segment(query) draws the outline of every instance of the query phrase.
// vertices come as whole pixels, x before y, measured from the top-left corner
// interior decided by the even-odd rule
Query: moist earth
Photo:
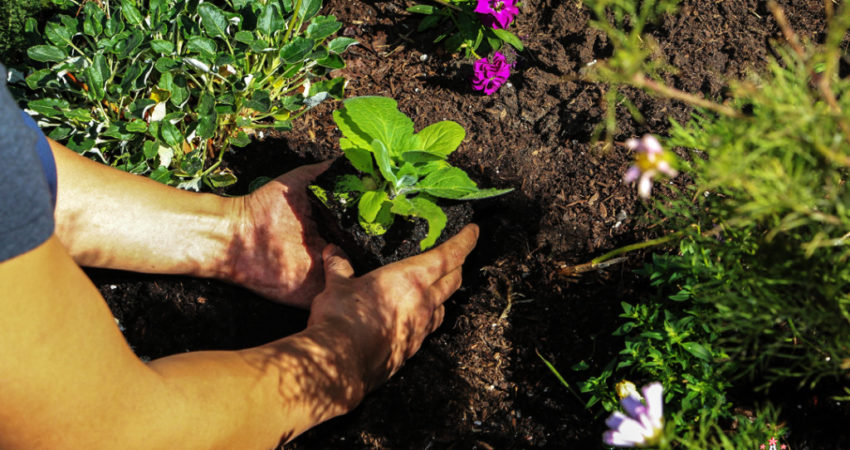
[[[605,117],[605,85],[581,81],[582,69],[610,55],[613,49],[603,34],[587,25],[591,15],[578,1],[524,0],[515,30],[528,48],[518,54],[515,73],[497,93],[489,97],[470,89],[471,64],[433,44],[435,32],[417,33],[418,17],[404,11],[411,1],[326,0],[324,14],[335,14],[345,25],[341,33],[360,40],[347,54],[348,67],[338,73],[348,79],[347,95],[393,96],[418,129],[441,120],[457,120],[467,131],[467,139],[449,160],[485,186],[514,187],[514,192],[473,207],[482,232],[478,246],[464,267],[464,287],[447,303],[445,323],[393,379],[371,395],[352,413],[318,426],[283,447],[295,449],[359,448],[380,449],[415,449],[600,448],[605,419],[583,408],[585,401],[564,388],[540,360],[539,354],[555,364],[572,385],[598,372],[622,346],[622,338],[610,334],[619,325],[620,302],[637,300],[651,289],[634,271],[646,261],[647,253],[634,253],[622,264],[568,279],[558,273],[563,264],[583,263],[613,248],[663,234],[664,228],[647,215],[635,189],[620,182],[631,158],[624,146],[603,149],[591,139]],[[93,270],[89,273],[108,302],[136,353],[149,359],[188,350],[241,348],[275,339],[305,327],[306,312],[271,304],[242,289],[216,281]],[[759,69],[772,54],[771,43],[782,35],[763,0],[686,1],[677,12],[649,28],[668,62],[680,69],[665,80],[671,86],[723,101],[727,81]],[[251,179],[276,176],[302,164],[338,157],[339,132],[330,114],[339,104],[327,103],[300,118],[292,132],[270,136],[227,155],[226,163],[241,179],[223,195],[245,195]],[[784,440],[794,449],[850,448],[844,429],[850,417],[848,406],[793,387],[777,395],[792,433]],[[620,126],[616,141],[649,133],[664,134],[671,119],[686,123],[693,110],[682,104],[629,89],[627,94],[644,119],[633,121],[624,106],[616,111]],[[800,37],[816,41],[824,37],[825,23],[822,0],[779,1]],[[731,400],[747,409],[752,401],[746,392]],[[569,368],[583,360],[590,369],[576,372]]]

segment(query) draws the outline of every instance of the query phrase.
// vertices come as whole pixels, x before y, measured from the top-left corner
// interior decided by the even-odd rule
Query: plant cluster
[[[341,176],[330,193],[315,185],[310,187],[318,197],[327,201],[329,196],[343,200],[346,205],[357,205],[358,221],[367,233],[377,235],[385,233],[397,216],[422,218],[428,222],[428,234],[419,244],[422,251],[435,244],[446,224],[446,215],[438,204],[438,199],[465,200],[481,199],[507,193],[513,189],[480,189],[463,170],[449,165],[447,157],[457,149],[465,137],[465,130],[455,121],[443,121],[432,124],[415,133],[413,121],[398,109],[394,99],[373,96],[346,99],[343,108],[334,112],[333,117],[343,136],[340,140],[340,146],[349,162],[360,173]]]
[[[248,144],[251,135],[262,129],[290,130],[292,120],[327,98],[342,98],[344,79],[325,77],[331,70],[345,67],[340,55],[356,41],[342,36],[329,40],[342,26],[333,16],[318,15],[322,0],[227,0],[224,6],[190,0],[106,0],[84,3],[79,16],[60,15],[46,24],[42,32],[44,42],[27,49],[29,57],[43,65],[31,69],[20,96],[48,135],[78,152],[97,155],[102,161],[129,172],[147,175],[160,182],[198,190],[202,182],[214,187],[235,183],[235,175],[218,167],[225,149]]]
[[[824,379],[846,384],[850,379],[850,246],[850,213],[846,207],[850,199],[845,185],[850,167],[849,125],[846,112],[850,105],[850,80],[839,74],[840,43],[850,28],[850,6],[834,10],[827,1],[828,29],[822,44],[801,42],[785,21],[781,9],[773,2],[767,3],[783,31],[787,45],[774,48],[777,56],[746,80],[729,83],[728,102],[721,104],[667,87],[656,74],[666,65],[655,56],[651,39],[633,33],[660,13],[670,12],[672,1],[634,3],[615,0],[586,1],[597,14],[599,28],[606,31],[615,50],[609,61],[601,61],[594,76],[618,88],[629,85],[696,106],[695,118],[688,124],[672,123],[664,147],[686,149],[691,156],[679,166],[694,182],[685,189],[649,205],[652,215],[663,221],[679,244],[675,253],[655,255],[641,272],[658,288],[657,294],[623,306],[625,320],[615,333],[624,337],[624,349],[598,374],[580,383],[581,391],[590,396],[588,408],[600,403],[608,412],[617,409],[611,385],[626,377],[647,382],[657,380],[663,383],[668,414],[667,441],[675,448],[753,448],[764,442],[765,436],[784,432],[766,425],[777,422],[779,412],[770,401],[774,385],[795,383],[802,388],[825,388]],[[756,421],[736,417],[729,392],[731,387],[754,386],[767,403],[756,411]],[[728,427],[733,420],[742,425],[732,434]],[[630,24],[632,32],[621,31],[621,24]]]
[[[514,65],[508,46],[521,52],[524,47],[520,39],[508,29],[519,13],[518,0],[433,0],[436,5],[418,4],[410,7],[407,11],[425,15],[418,27],[419,32],[436,27],[445,27],[433,42],[443,42],[447,50],[452,53],[463,52],[466,58],[476,58],[472,83],[473,89],[483,91],[486,95],[491,95],[506,82]],[[478,55],[491,55],[484,58]]]

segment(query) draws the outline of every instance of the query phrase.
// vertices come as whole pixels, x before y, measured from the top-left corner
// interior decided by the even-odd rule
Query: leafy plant
[[[466,132],[457,122],[443,121],[430,125],[415,134],[413,121],[397,109],[397,103],[393,99],[373,96],[352,98],[345,101],[343,108],[334,112],[334,120],[344,136],[340,140],[340,146],[352,166],[361,173],[341,176],[330,194],[317,186],[310,186],[317,197],[327,199],[328,194],[345,199],[346,204],[357,204],[359,222],[367,233],[378,235],[385,233],[392,224],[396,215],[422,218],[428,222],[428,234],[419,244],[422,250],[434,245],[446,224],[446,216],[436,199],[469,200],[487,198],[507,193],[513,189],[480,189],[463,170],[450,165],[445,159],[462,143]]]
[[[476,0],[447,0],[434,2],[438,5],[419,4],[409,7],[407,11],[425,15],[418,27],[419,32],[438,27],[443,27],[446,31],[441,32],[433,42],[442,42],[446,49],[453,53],[463,51],[466,58],[473,57],[480,60],[479,54],[485,55],[502,48],[505,44],[509,44],[519,51],[523,50],[524,46],[519,38],[499,23],[488,17],[482,18],[475,10],[480,1]],[[514,7],[515,0],[501,1],[501,8]],[[501,21],[509,23],[515,14],[510,15],[509,20],[500,16]]]
[[[344,79],[323,79],[333,69],[345,67],[340,55],[356,41],[343,36],[327,41],[342,25],[332,16],[317,15],[322,0],[227,0],[225,8],[192,0],[104,0],[100,8],[96,2],[86,2],[79,17],[60,15],[45,25],[43,32],[45,43],[28,48],[28,56],[44,65],[26,76],[26,106],[50,136],[78,152],[96,155],[104,162],[133,173],[146,174],[155,180],[197,190],[202,181],[214,187],[234,183],[233,173],[218,168],[225,150],[233,146],[245,146],[256,131],[266,129],[287,130],[292,128],[292,120],[327,98],[342,98]]]
[[[776,384],[798,383],[800,388],[821,389],[820,395],[828,396],[825,378],[846,386],[850,364],[850,266],[848,194],[846,184],[850,164],[849,79],[838,71],[843,41],[850,26],[850,6],[825,3],[829,26],[821,44],[800,41],[775,1],[766,2],[789,45],[774,47],[772,59],[745,80],[729,82],[724,104],[666,86],[657,73],[667,68],[649,38],[633,34],[676,3],[664,0],[637,3],[618,0],[586,0],[615,49],[610,59],[594,65],[597,79],[611,84],[615,90],[629,85],[697,107],[693,120],[686,124],[672,123],[663,147],[683,149],[691,154],[681,165],[694,182],[671,197],[649,204],[652,216],[674,231],[656,242],[680,239],[677,253],[655,255],[642,272],[659,291],[638,302],[623,305],[625,321],[616,332],[624,337],[624,347],[614,361],[579,386],[590,396],[589,407],[598,402],[609,411],[614,405],[611,384],[626,376],[637,381],[660,379],[667,390],[672,418],[668,423],[676,448],[751,448],[769,436],[782,433],[766,425],[777,422],[778,412],[769,402],[757,412],[755,422],[741,420],[737,433],[729,433],[729,424],[737,419],[727,394],[731,387],[757,387],[755,394],[770,399]]]

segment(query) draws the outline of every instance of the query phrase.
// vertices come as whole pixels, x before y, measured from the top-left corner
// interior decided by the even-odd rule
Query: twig
[[[842,110],[838,103],[830,85],[831,73],[827,72],[816,78],[816,85],[821,96],[829,106],[831,111],[835,116],[841,129],[845,136],[850,136],[850,124],[844,119]],[[788,22],[783,10],[774,0],[769,0],[768,6],[781,29],[786,40],[803,62],[808,62],[809,56],[801,44],[796,34]]]
[[[668,86],[645,77],[641,72],[633,76],[631,80],[631,84],[636,87],[651,90],[663,96],[684,102],[699,107],[707,109],[729,117],[737,118],[744,117],[741,113],[730,107],[710,101],[706,99]]]

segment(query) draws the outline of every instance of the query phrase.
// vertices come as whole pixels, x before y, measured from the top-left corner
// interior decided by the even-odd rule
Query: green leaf
[[[329,52],[336,54],[340,54],[344,52],[351,46],[358,44],[357,40],[352,38],[344,37],[337,37],[330,41],[327,45]]]
[[[445,159],[448,155],[455,151],[464,139],[466,134],[464,128],[456,122],[450,121],[443,121],[432,124],[420,131],[417,135],[424,151],[441,156]]]
[[[269,92],[265,90],[258,90],[253,93],[251,100],[247,101],[245,104],[246,107],[253,109],[261,113],[268,113],[271,106],[271,101],[269,96]]]
[[[143,120],[139,119],[132,119],[126,126],[126,130],[130,132],[138,133],[142,133],[147,131],[148,127],[147,123]]]
[[[105,18],[105,14],[94,2],[89,2],[85,4],[84,14],[83,29],[84,33],[95,38],[103,32],[103,19]]]
[[[121,0],[121,6],[122,14],[125,20],[129,23],[135,25],[140,25],[143,21],[143,17],[137,8],[136,8],[134,0]]]
[[[281,28],[282,22],[282,18],[275,2],[270,2],[264,6],[257,20],[257,31],[269,37],[273,36],[275,32]],[[260,43],[264,45],[265,47],[265,43]]]
[[[367,222],[374,222],[385,201],[388,201],[388,196],[386,192],[382,190],[370,190],[362,194],[358,203],[358,210],[360,218],[361,218]]]
[[[230,139],[230,144],[237,147],[244,147],[251,143],[250,137],[243,131],[239,131],[236,136]]]
[[[355,146],[349,139],[341,138],[340,141],[340,146],[346,158],[347,158],[354,168],[361,172],[371,175],[375,177],[374,167],[372,163],[372,153],[368,150]]]
[[[333,191],[338,194],[341,193],[352,193],[350,192],[361,193],[368,190],[362,180],[357,176],[348,174],[350,175],[341,175],[336,181]]]
[[[422,19],[417,27],[417,31],[420,32],[427,30],[434,27],[441,21],[442,17],[438,15],[429,15]]]
[[[177,147],[181,145],[184,139],[182,134],[178,128],[168,120],[163,120],[161,123],[160,133],[162,138],[165,143],[172,147]]]
[[[194,51],[207,58],[211,59],[215,58],[217,51],[217,44],[211,39],[199,36],[192,36],[188,41],[187,47],[190,51]]]
[[[35,61],[46,62],[63,61],[67,56],[64,50],[54,46],[48,45],[37,45],[29,48],[27,51],[28,56]]]
[[[469,200],[485,198],[500,195],[512,191],[512,189],[490,189],[482,190],[478,188],[474,181],[472,181],[464,171],[455,167],[447,167],[433,172],[428,175],[416,185],[417,189],[425,192],[436,197],[463,200]]]
[[[398,155],[407,150],[415,150],[411,148],[407,148],[413,136],[414,126],[412,120],[398,110],[396,101],[390,98],[373,96],[350,98],[344,102],[344,108],[334,112],[334,118],[343,135],[351,140],[357,146],[363,148],[372,148],[372,140],[377,139],[383,143],[392,156]]]
[[[92,99],[99,101],[103,99],[105,95],[105,83],[110,77],[109,68],[106,59],[102,53],[98,53],[94,57],[90,66],[87,67],[84,71],[89,88],[89,92]]]
[[[419,164],[432,162],[437,161],[444,161],[446,158],[440,155],[423,151],[409,151],[405,152],[401,155],[401,159],[406,162],[413,164]]]
[[[68,109],[70,105],[66,100],[51,98],[47,98],[30,101],[26,104],[28,108],[46,117],[59,117],[62,111]]]
[[[172,42],[160,39],[155,39],[150,42],[151,48],[156,52],[162,54],[171,54],[174,50],[174,45]]]
[[[200,116],[196,130],[197,136],[202,139],[209,139],[215,136],[215,133],[217,125],[217,115],[214,111]]]
[[[337,21],[335,16],[332,15],[328,16],[319,16],[315,17],[307,28],[305,34],[305,36],[317,42],[320,42],[329,36],[337,32],[342,27],[341,23]]]
[[[242,30],[244,31],[239,31],[235,34],[234,39],[239,42],[246,44],[251,44],[255,40],[252,32]]]
[[[46,24],[44,34],[48,41],[55,45],[63,48],[68,46],[72,41],[74,33],[74,29],[68,27],[57,21],[51,21]]]
[[[228,21],[222,10],[210,3],[203,3],[198,6],[197,11],[201,18],[201,23],[208,36],[214,37],[227,38],[226,29],[228,25]]]
[[[144,39],[144,35],[138,30],[133,30],[127,39],[121,41],[116,47],[119,52],[119,58],[122,59],[129,58],[133,53],[138,46],[142,43]]]
[[[173,171],[169,170],[164,166],[160,166],[150,173],[150,178],[156,181],[164,184],[168,184],[171,180]]]
[[[396,197],[392,202],[392,207],[391,211],[396,214],[408,216],[418,217],[426,220],[428,224],[428,232],[426,236],[420,243],[420,250],[424,251],[435,244],[447,222],[447,218],[445,214],[439,206],[427,196],[420,195],[408,200],[403,196]]]
[[[116,35],[124,30],[124,23],[117,15],[113,15],[113,16],[107,19],[106,24],[104,30],[106,36],[111,37]]]
[[[417,4],[407,8],[407,12],[422,14],[430,15],[434,13],[436,9],[434,6],[428,5]]]
[[[682,342],[681,344],[683,348],[694,356],[704,361],[708,362],[712,362],[712,357],[711,352],[702,345],[696,342]]]
[[[390,181],[393,185],[397,185],[398,181],[391,164],[389,152],[384,143],[377,139],[374,139],[371,146],[378,168],[385,180]]]
[[[507,30],[501,29],[490,29],[498,38],[514,47],[517,51],[523,51],[524,47],[520,39],[513,33]]]
[[[215,188],[225,187],[237,183],[237,178],[232,172],[228,171],[220,171],[212,174],[207,177],[207,181]]]
[[[158,152],[159,146],[156,142],[147,140],[143,145],[143,153],[146,159],[152,160],[158,156]],[[128,124],[127,128],[129,129],[130,125]],[[147,129],[147,126],[144,127]]]
[[[317,62],[320,66],[325,67],[332,69],[341,69],[345,67],[345,63],[341,56],[335,54],[331,54],[326,57],[319,60]]]
[[[302,61],[312,50],[314,46],[314,40],[301,37],[296,37],[289,43],[283,46],[280,51],[280,58],[288,64],[290,64]]]
[[[298,16],[303,20],[306,20],[314,16],[318,12],[322,5],[322,0],[302,0],[301,7],[298,12]]]
[[[157,59],[154,65],[155,69],[161,73],[165,74],[165,73],[178,66],[178,63],[174,59],[164,56]]]

